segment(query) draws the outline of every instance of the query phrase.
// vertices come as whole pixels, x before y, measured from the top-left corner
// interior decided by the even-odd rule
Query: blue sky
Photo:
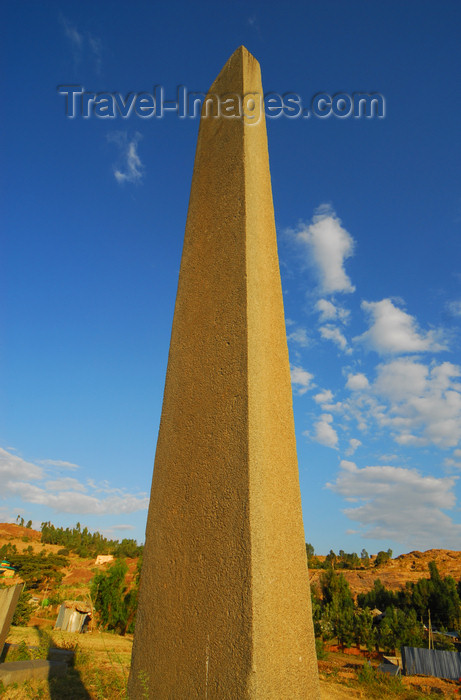
[[[168,113],[162,118],[67,118],[58,85],[76,84],[91,92],[150,92],[159,84],[171,100],[180,84],[192,91],[206,91],[230,55],[242,43],[260,61],[265,92],[298,93],[307,105],[316,93],[380,92],[386,100],[385,118],[272,119],[267,122],[272,182],[290,356],[305,531],[316,552],[392,549],[396,552],[437,547],[460,549],[461,537],[461,207],[459,3],[420,0],[295,2],[173,3],[102,1],[96,3],[11,0],[3,4],[5,84],[3,89],[1,295],[0,520],[14,520],[16,515],[66,526],[79,522],[113,537],[143,538],[197,134],[198,121]]]

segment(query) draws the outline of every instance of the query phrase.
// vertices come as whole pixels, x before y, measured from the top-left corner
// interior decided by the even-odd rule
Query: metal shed
[[[425,675],[454,680],[461,678],[461,653],[447,651],[408,647],[403,647],[401,650],[403,667],[405,675]]]
[[[89,621],[91,618],[91,607],[86,603],[79,601],[65,601],[61,605],[55,625],[55,629],[60,629],[71,632],[82,632],[84,627]]]

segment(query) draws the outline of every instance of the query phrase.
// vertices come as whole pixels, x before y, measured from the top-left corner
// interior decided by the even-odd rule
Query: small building
[[[98,565],[108,563],[113,561],[115,556],[111,555],[98,555],[95,562],[95,565]]]
[[[83,601],[66,601],[61,604],[55,625],[55,629],[60,629],[64,631],[75,632],[82,633],[88,625],[92,617],[91,606]]]
[[[15,576],[16,570],[5,558],[1,563],[0,566],[0,577],[5,578],[11,578]]]

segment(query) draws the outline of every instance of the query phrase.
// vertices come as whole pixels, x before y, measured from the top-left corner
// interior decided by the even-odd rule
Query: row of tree
[[[45,586],[52,587],[58,585],[64,576],[63,569],[69,565],[68,559],[63,555],[51,553],[47,553],[43,550],[36,554],[30,546],[22,555],[17,552],[16,546],[9,543],[0,547],[0,558],[8,560],[11,565],[15,568],[18,574],[25,583],[28,589],[37,589]]]
[[[135,539],[124,539],[121,541],[108,539],[98,532],[91,533],[86,526],[82,529],[79,522],[74,528],[68,528],[56,527],[50,522],[43,522],[41,525],[41,542],[49,544],[58,544],[69,553],[71,551],[83,558],[96,556],[99,554],[111,554],[118,558],[133,558],[141,555],[143,551],[143,545],[138,545]]]
[[[306,542],[306,550],[309,568],[314,569],[368,569],[371,565],[372,559],[366,550],[362,549],[360,556],[356,553],[347,553],[340,549],[337,555],[332,549],[322,562],[315,554],[313,545]],[[392,549],[385,551],[379,551],[373,562],[373,566],[377,567],[389,561],[392,557]]]

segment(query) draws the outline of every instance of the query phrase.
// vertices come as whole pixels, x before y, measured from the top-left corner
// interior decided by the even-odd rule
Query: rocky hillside
[[[434,560],[442,577],[450,575],[457,581],[461,578],[461,552],[441,549],[433,549],[425,552],[415,551],[401,555],[375,568],[372,558],[370,568],[361,570],[352,570],[340,569],[339,572],[343,573],[348,582],[354,597],[359,593],[365,593],[373,587],[374,580],[379,578],[386,588],[393,590],[397,590],[404,587],[407,582],[415,582],[422,578],[429,578],[429,563]],[[318,583],[322,569],[309,570],[309,577],[312,585]]]

